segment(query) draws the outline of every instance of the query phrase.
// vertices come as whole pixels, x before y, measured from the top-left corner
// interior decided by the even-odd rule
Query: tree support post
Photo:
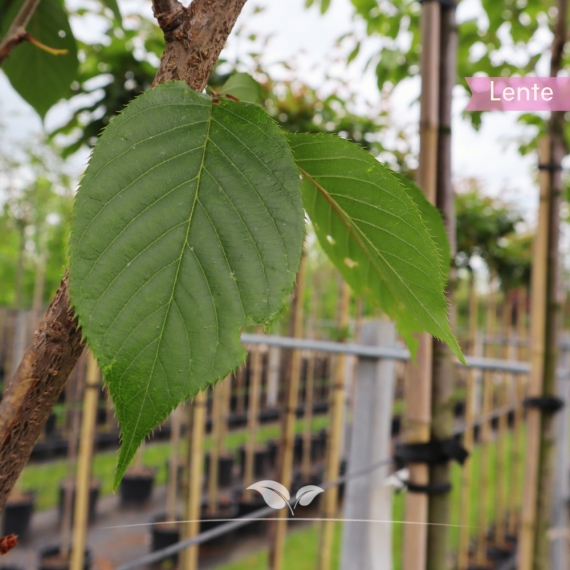
[[[432,0],[422,4],[421,30],[422,42],[422,50],[420,63],[422,82],[420,101],[421,108],[420,123],[420,151],[418,175],[418,185],[433,205],[436,200],[439,87],[440,31],[440,5]],[[425,443],[430,440],[431,424],[432,374],[433,350],[432,336],[424,333],[420,337],[415,363],[411,364],[411,382],[406,391],[407,399],[405,414],[405,439],[407,443]],[[405,512],[405,520],[411,524],[405,525],[404,534],[405,549],[403,555],[403,570],[425,570],[427,561],[428,507],[428,495],[424,493],[414,493],[408,492],[406,497]],[[409,481],[416,486],[425,486],[429,484],[429,469],[426,464],[412,463],[409,467],[410,477]]]
[[[395,387],[396,362],[387,360],[383,361],[360,357],[358,363],[353,426],[351,436],[349,462],[350,472],[356,472],[391,455],[391,421]],[[392,570],[392,528],[390,524],[351,523],[344,526],[342,545],[341,570]],[[346,500],[344,514],[347,519],[368,519],[389,521],[392,517],[392,488],[385,483],[391,466],[387,464],[367,475],[352,479],[347,482]],[[393,322],[386,320],[367,323],[362,327],[361,344],[371,346],[393,345],[397,339]]]
[[[74,520],[73,545],[71,559],[70,570],[83,570],[85,553],[87,528],[89,515],[89,498],[91,482],[93,451],[95,436],[97,411],[99,392],[99,370],[93,354],[89,351],[88,356],[86,380],[83,407],[83,415],[78,463],[78,468],[75,488],[76,494]]]

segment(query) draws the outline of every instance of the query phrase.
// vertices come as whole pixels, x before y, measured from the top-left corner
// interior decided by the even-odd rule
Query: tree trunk
[[[559,291],[559,245],[561,197],[563,188],[561,172],[561,162],[566,152],[564,137],[564,112],[552,112],[548,127],[548,136],[543,144],[539,162],[543,165],[538,228],[534,253],[531,316],[532,338],[531,369],[529,397],[554,397],[556,393],[556,371],[559,348],[559,322],[561,302]],[[554,422],[554,415],[531,407],[528,411],[527,454],[525,485],[525,499],[522,516],[520,570],[547,570],[549,566],[549,544],[547,533],[551,519],[551,492],[553,481],[553,464],[556,432]],[[556,77],[562,66],[562,58],[567,36],[568,0],[557,0],[558,12],[553,41],[550,75]],[[537,263],[538,259],[544,259],[545,265]]]
[[[84,347],[81,331],[69,302],[68,287],[68,277],[66,273],[15,375],[12,379],[0,404],[0,513],[4,507],[8,495],[30,455],[32,449],[68,377]],[[201,92],[205,87],[209,76],[246,0],[194,0],[187,9],[175,0],[153,0],[153,9],[166,40],[166,47],[154,84],[175,80],[184,80],[194,89]]]
[[[455,217],[451,167],[451,113],[452,93],[456,77],[456,65],[457,35],[455,17],[455,6],[441,4],[440,46],[439,93],[439,123],[437,171],[436,205],[443,217],[450,246],[452,261],[455,255]],[[453,393],[455,381],[455,365],[453,356],[446,343],[433,339],[432,400],[432,418],[431,435],[433,439],[447,439],[453,436]],[[449,567],[449,528],[451,505],[451,492],[429,496],[427,555],[427,570],[443,570]],[[435,485],[450,483],[450,463],[446,463],[430,466],[430,484]],[[453,296],[455,285],[455,271],[452,263],[446,293],[452,327],[454,323]]]

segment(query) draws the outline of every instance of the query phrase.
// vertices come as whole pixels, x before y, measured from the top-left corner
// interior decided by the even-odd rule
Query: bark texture
[[[16,372],[9,384],[0,405],[0,514],[4,508],[8,495],[28,460],[34,445],[60,393],[84,347],[80,329],[69,301],[67,272]],[[195,0],[187,9],[175,0],[153,0],[153,9],[166,40],[166,47],[153,85],[172,80],[184,80],[193,88],[199,91],[204,89],[212,69],[246,0]]]
[[[0,511],[4,506],[8,495],[28,460],[34,445],[68,377],[84,347],[77,321],[70,307],[67,286],[68,278],[66,274],[15,374],[9,383],[0,404]]]

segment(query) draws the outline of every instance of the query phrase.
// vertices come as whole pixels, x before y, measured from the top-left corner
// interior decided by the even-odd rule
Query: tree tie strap
[[[554,396],[541,396],[539,397],[528,397],[523,401],[523,405],[528,408],[536,408],[543,412],[553,414],[559,411],[565,406],[565,402],[561,398]]]
[[[547,170],[552,172],[555,171],[560,171],[564,169],[562,165],[561,164],[557,164],[549,163],[551,164],[543,163],[539,163],[538,166],[538,170]]]
[[[410,482],[406,482],[406,486],[408,491],[414,493],[421,493],[426,494],[431,496],[435,495],[439,495],[447,493],[452,489],[452,485],[449,483],[443,483],[435,484],[421,485]]]
[[[432,465],[443,464],[450,460],[455,460],[462,465],[470,454],[459,442],[456,438],[451,438],[442,440],[434,439],[428,442],[420,443],[397,444],[394,457],[396,463],[402,467],[410,463],[422,463]]]
[[[457,1],[453,0],[418,0],[420,4],[422,4],[426,2],[436,2],[440,3],[441,6],[451,8],[456,8],[457,6]]]

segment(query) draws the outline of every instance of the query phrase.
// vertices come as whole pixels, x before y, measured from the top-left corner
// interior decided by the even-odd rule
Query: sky
[[[350,81],[351,90],[358,94],[356,108],[379,108],[383,105],[389,105],[395,123],[409,128],[413,135],[414,149],[419,144],[416,132],[420,106],[416,102],[420,87],[419,79],[407,80],[397,87],[389,102],[381,100],[372,70],[363,72],[364,61],[378,48],[378,39],[367,38],[359,57],[348,70],[342,61],[353,47],[347,40],[339,47],[335,47],[336,41],[341,35],[353,30],[364,37],[363,23],[351,19],[352,10],[349,0],[332,0],[330,9],[323,17],[317,8],[305,9],[305,0],[248,0],[234,31],[240,30],[240,34],[233,33],[222,56],[231,61],[252,49],[252,43],[244,38],[252,33],[261,38],[271,37],[264,47],[257,41],[263,63],[271,71],[278,73],[277,61],[294,61],[298,78],[325,94],[336,88],[334,76]],[[482,127],[477,133],[461,115],[469,99],[460,86],[454,92],[453,109],[453,171],[456,178],[476,177],[482,181],[485,191],[492,195],[502,195],[514,200],[532,220],[537,201],[537,190],[534,178],[535,156],[521,157],[513,141],[522,129],[516,122],[516,113],[502,112],[486,113]],[[10,144],[40,134],[42,129],[40,120],[31,109],[13,90],[4,75],[0,72],[0,121],[4,124],[6,142]],[[45,124],[48,130],[64,121],[69,109],[67,102],[61,102],[48,113]],[[139,9],[151,17],[151,1],[118,0],[124,14]],[[80,21],[73,24],[75,34],[82,39],[95,39],[100,32],[96,25],[86,26]],[[460,5],[459,18],[465,18],[477,13],[479,0],[465,0]],[[79,177],[87,162],[87,151],[73,157],[72,169]],[[255,13],[257,8],[264,8],[261,12]]]

